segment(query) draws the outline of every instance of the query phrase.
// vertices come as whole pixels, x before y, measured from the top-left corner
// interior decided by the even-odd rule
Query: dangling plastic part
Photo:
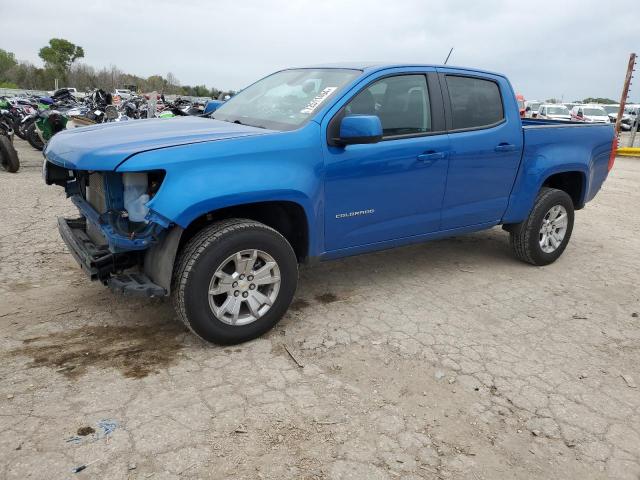
[[[130,222],[144,222],[149,209],[144,205],[149,201],[150,197],[147,193],[148,185],[147,173],[123,173],[124,195],[124,207],[128,213]]]

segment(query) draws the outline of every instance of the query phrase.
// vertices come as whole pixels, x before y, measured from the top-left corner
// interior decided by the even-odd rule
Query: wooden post
[[[620,105],[615,125],[615,130],[616,136],[619,134],[621,121],[623,116],[626,102],[628,95],[631,82],[632,75],[634,70],[636,60],[636,56],[635,52],[630,54],[629,62],[624,84],[620,102]]]

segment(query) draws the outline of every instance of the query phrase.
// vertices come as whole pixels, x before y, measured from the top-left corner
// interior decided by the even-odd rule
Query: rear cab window
[[[488,128],[500,123],[505,119],[503,104],[499,86],[495,81],[468,76],[447,74],[445,78],[451,104],[452,130],[458,130]]]

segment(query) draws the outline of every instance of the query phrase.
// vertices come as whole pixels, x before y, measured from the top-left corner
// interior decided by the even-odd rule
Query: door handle
[[[511,152],[516,150],[517,148],[516,146],[511,144],[505,143],[500,143],[500,144],[496,146],[494,150],[497,152]]]
[[[418,155],[417,157],[418,161],[425,163],[430,164],[438,160],[446,158],[447,154],[446,152],[439,152],[429,151],[431,152],[426,152]]]

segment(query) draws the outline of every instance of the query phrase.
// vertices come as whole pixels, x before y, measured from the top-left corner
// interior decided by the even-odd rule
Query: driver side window
[[[427,83],[425,75],[414,74],[389,77],[377,81],[363,90],[345,106],[345,115],[377,115],[380,119],[382,125],[384,138],[402,135],[418,134],[432,131],[431,112]]]

